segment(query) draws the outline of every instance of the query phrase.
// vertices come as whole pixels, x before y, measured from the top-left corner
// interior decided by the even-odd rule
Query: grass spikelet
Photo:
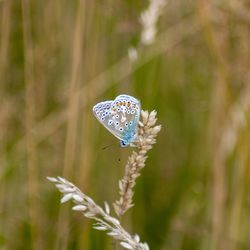
[[[120,221],[109,214],[109,206],[107,202],[105,202],[105,210],[99,206],[89,197],[85,194],[80,191],[75,185],[69,182],[65,179],[61,177],[55,178],[47,177],[47,179],[53,183],[63,195],[61,202],[62,203],[66,202],[72,199],[75,204],[72,209],[72,210],[80,212],[87,218],[94,220],[96,222],[93,226],[94,229],[102,231],[106,231],[108,235],[112,237],[116,240],[120,241],[120,245],[127,249],[140,250],[149,250],[147,243],[141,243],[139,239],[140,239],[138,235],[132,236],[120,225]],[[68,190],[73,190],[69,194]],[[57,187],[60,185],[60,188]]]
[[[113,204],[115,212],[118,216],[122,216],[127,210],[133,206],[132,200],[134,193],[133,189],[136,183],[136,179],[140,176],[141,169],[144,168],[147,157],[147,152],[151,149],[153,144],[157,142],[155,138],[161,129],[161,125],[155,125],[157,121],[156,115],[156,111],[149,112],[141,110],[141,121],[139,124],[137,140],[134,142],[134,146],[139,150],[137,151],[133,151],[131,155],[128,159],[128,161],[125,167],[125,173],[123,178],[119,182],[119,188],[120,198]]]

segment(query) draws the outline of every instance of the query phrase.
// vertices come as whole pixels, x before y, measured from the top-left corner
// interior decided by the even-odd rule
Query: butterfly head
[[[126,147],[130,144],[126,141],[121,140],[120,142],[120,146],[122,147]]]

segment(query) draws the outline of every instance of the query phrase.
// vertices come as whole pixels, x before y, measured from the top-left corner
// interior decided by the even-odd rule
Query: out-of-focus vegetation
[[[141,48],[138,60],[132,65],[128,63],[127,52],[129,47],[138,43],[141,27],[138,21],[140,14],[148,5],[148,1],[112,0],[108,1],[28,0],[1,0],[0,5],[0,249],[111,249],[111,240],[101,232],[92,230],[89,221],[78,214],[71,211],[69,206],[59,204],[59,194],[45,177],[62,175],[79,186],[99,204],[106,200],[110,204],[118,198],[118,182],[131,149],[117,147],[117,140],[96,121],[92,114],[92,107],[96,102],[112,98],[121,93],[131,94],[141,100],[143,109],[157,110],[159,121],[163,126],[156,145],[150,153],[147,165],[137,183],[135,197],[135,206],[123,219],[124,227],[131,233],[136,232],[155,250],[239,250],[250,249],[250,136],[249,123],[250,101],[250,6],[248,0],[210,1],[201,0],[193,1],[169,0],[157,25],[158,31],[155,42],[150,46]],[[102,151],[109,144],[115,145]]]

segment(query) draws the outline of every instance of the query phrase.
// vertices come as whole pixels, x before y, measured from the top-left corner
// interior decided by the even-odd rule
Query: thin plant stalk
[[[22,0],[23,31],[24,59],[25,92],[26,116],[25,114],[26,132],[26,146],[27,154],[28,188],[28,194],[29,212],[30,220],[31,240],[31,244],[33,249],[39,249],[42,247],[39,241],[39,234],[38,232],[40,223],[39,220],[39,208],[35,195],[38,191],[37,154],[37,149],[34,136],[32,129],[35,123],[35,88],[34,65],[34,54],[32,38],[31,29],[31,6],[29,0]]]
[[[151,149],[153,144],[156,143],[156,137],[161,129],[161,125],[155,125],[157,121],[156,115],[156,111],[149,112],[147,111],[141,111],[141,121],[139,122],[138,135],[136,140],[133,145],[137,150],[137,151],[134,150],[129,158],[127,163],[125,167],[125,173],[123,177],[119,182],[119,190],[120,198],[113,204],[117,216],[121,217],[127,210],[133,206],[133,197],[134,193],[133,189],[136,184],[137,178],[141,175],[141,171],[145,166],[145,162],[148,156],[147,155],[148,151]]]
[[[83,193],[73,184],[65,179],[61,177],[54,178],[52,177],[48,177],[48,180],[55,184],[59,191],[63,193],[63,196],[60,203],[64,203],[71,200],[76,204],[72,209],[80,212],[86,217],[94,221],[93,228],[97,230],[103,231],[107,233],[107,235],[115,239],[119,242],[122,247],[126,249],[139,250],[149,250],[147,243],[140,242],[140,238],[137,234],[132,236],[122,227],[119,220],[115,218],[110,215],[110,208],[106,201],[104,204],[104,209],[97,205],[90,197]]]
[[[76,23],[74,33],[74,38],[73,42],[74,44],[74,48],[72,52],[72,63],[70,84],[69,89],[68,106],[69,106],[67,114],[67,134],[65,148],[65,152],[64,165],[63,172],[64,176],[68,176],[72,175],[75,159],[76,150],[77,128],[78,117],[79,103],[79,95],[75,96],[74,94],[75,90],[79,88],[79,75],[81,64],[82,38],[83,40],[83,10],[84,12],[83,4],[83,0],[79,0],[79,4],[78,11],[76,18]],[[61,209],[59,213],[58,227],[58,231],[56,243],[56,249],[67,249],[68,233],[64,232],[68,230],[68,216],[66,215],[67,211]]]

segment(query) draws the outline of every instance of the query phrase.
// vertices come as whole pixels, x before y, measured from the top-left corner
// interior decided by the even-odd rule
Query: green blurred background
[[[163,126],[155,146],[149,154],[146,166],[137,182],[134,199],[135,205],[123,218],[123,225],[130,233],[137,233],[155,250],[237,250],[250,249],[250,159],[249,155],[250,147],[249,116],[250,108],[250,5],[248,0],[193,1],[169,0],[164,8],[157,24],[157,34],[154,43],[149,46],[141,46],[139,40],[142,28],[139,19],[141,12],[148,7],[149,1],[116,0],[99,1],[73,0],[0,0],[0,249],[82,249],[86,250],[111,249],[111,239],[103,233],[92,229],[89,221],[79,214],[70,210],[70,204],[59,205],[60,193],[46,180],[46,176],[62,176],[73,182],[102,206],[105,200],[111,205],[118,197],[118,180],[122,177],[127,158],[132,149],[117,147],[117,140],[101,126],[92,114],[92,106],[97,102],[114,98],[119,94],[130,94],[140,99],[144,110],[157,110],[159,123]],[[140,47],[138,61],[131,63],[126,54],[130,46]],[[109,143],[115,146],[103,150]]]

